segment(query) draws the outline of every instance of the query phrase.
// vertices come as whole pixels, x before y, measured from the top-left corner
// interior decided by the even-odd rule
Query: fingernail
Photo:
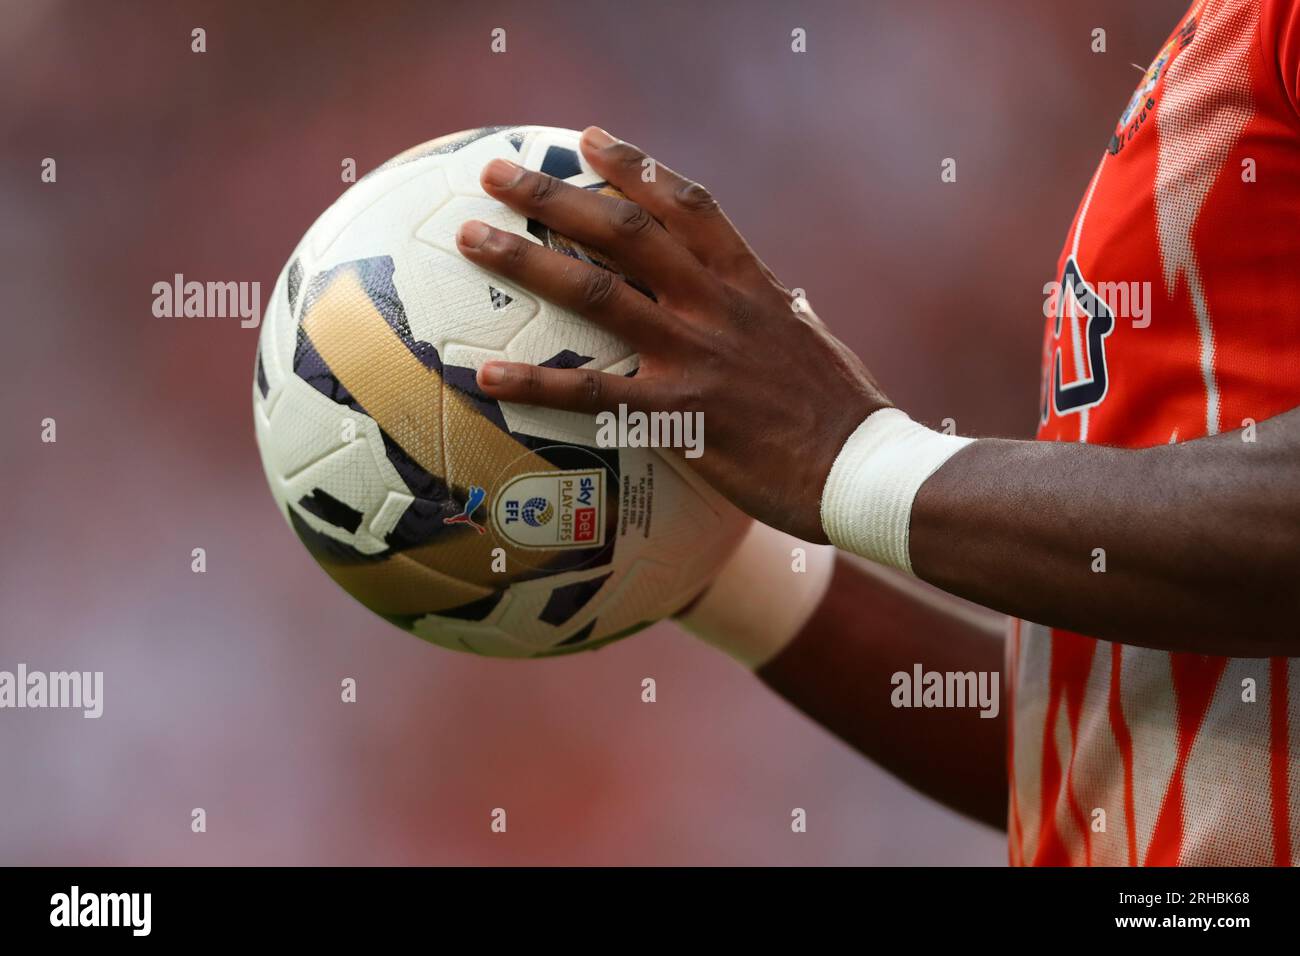
[[[499,385],[505,381],[506,375],[506,371],[504,367],[499,364],[490,363],[483,366],[478,373],[478,380],[480,385],[488,386]]]
[[[524,169],[518,165],[507,160],[496,159],[487,165],[483,173],[483,177],[486,182],[497,187],[510,187],[517,183],[524,173]]]
[[[470,220],[461,225],[458,235],[458,242],[468,248],[478,248],[484,243],[490,234],[490,228],[480,221]]]
[[[616,138],[600,127],[593,126],[586,129],[583,134],[583,140],[591,147],[597,149],[601,149],[609,146],[617,142]]]

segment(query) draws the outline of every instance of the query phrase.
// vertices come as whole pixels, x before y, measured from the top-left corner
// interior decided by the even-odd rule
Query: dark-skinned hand
[[[651,165],[642,151],[592,126],[582,133],[581,149],[590,167],[627,198],[586,190],[498,158],[481,174],[484,191],[513,209],[593,249],[655,296],[647,296],[612,272],[549,249],[529,238],[473,221],[463,224],[457,236],[460,251],[472,262],[611,331],[640,354],[639,372],[631,378],[583,369],[554,369],[491,361],[478,370],[478,385],[494,399],[593,414],[626,406],[629,411],[703,413],[704,453],[690,463],[709,483],[752,517],[809,541],[825,542],[819,507],[822,488],[841,445],[869,413],[889,404],[860,360],[828,332],[803,299],[796,300],[754,253],[706,189],[658,163]]]

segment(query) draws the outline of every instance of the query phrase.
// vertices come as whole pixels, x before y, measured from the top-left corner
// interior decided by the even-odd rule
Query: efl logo
[[[532,473],[517,475],[504,485],[494,499],[491,513],[493,528],[498,535],[518,547],[541,550],[601,547],[604,543],[604,502],[605,474],[603,468]]]

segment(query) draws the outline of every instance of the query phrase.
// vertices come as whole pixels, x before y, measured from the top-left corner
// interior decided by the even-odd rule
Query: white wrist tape
[[[694,635],[731,655],[753,670],[770,661],[796,637],[821,602],[829,586],[834,566],[834,547],[811,544],[755,521],[707,592],[678,622]],[[795,548],[803,549],[803,559],[796,564]]]
[[[870,414],[845,442],[830,471],[822,494],[821,509],[822,525],[829,539],[840,548],[912,574],[909,545],[911,511],[916,495],[924,481],[954,454],[974,439],[938,433],[911,420],[903,411],[887,407]]]

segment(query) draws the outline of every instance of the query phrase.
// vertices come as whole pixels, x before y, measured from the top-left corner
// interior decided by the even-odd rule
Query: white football
[[[475,267],[456,251],[455,232],[466,219],[479,219],[570,255],[599,263],[597,256],[487,197],[478,183],[481,169],[498,156],[589,189],[609,189],[581,158],[575,131],[529,126],[482,129],[446,136],[402,153],[352,186],[307,231],[277,281],[261,330],[253,387],[255,429],[269,488],[290,525],[328,575],[367,607],[419,637],[449,648],[500,657],[546,656],[598,647],[678,611],[704,588],[735,546],[746,520],[688,469],[680,450],[597,447],[595,417],[496,402],[476,388],[475,371],[491,358],[634,375],[638,356],[605,330]]]

